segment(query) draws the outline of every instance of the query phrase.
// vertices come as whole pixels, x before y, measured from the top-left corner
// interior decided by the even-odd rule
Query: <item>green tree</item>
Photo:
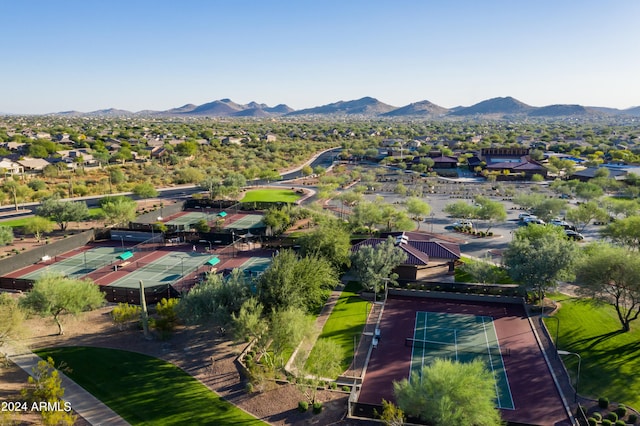
[[[460,270],[468,274],[474,278],[477,283],[497,283],[502,276],[501,271],[497,266],[492,263],[491,255],[487,255],[486,259],[472,260],[467,260],[460,268]]]
[[[416,197],[412,197],[407,199],[405,204],[407,211],[412,218],[416,221],[417,225],[417,229],[419,232],[421,221],[430,213],[431,209],[428,203]]]
[[[272,365],[276,367],[284,367],[284,360],[283,355],[288,351],[293,351],[303,338],[307,336],[312,332],[314,323],[312,318],[306,315],[306,311],[296,306],[289,306],[280,310],[273,310],[271,313],[268,332],[268,336],[271,342],[269,348],[272,352],[273,356]]]
[[[54,227],[54,223],[48,219],[43,217],[38,216],[34,216],[27,219],[26,220],[23,228],[26,233],[34,234],[37,241],[40,242],[42,237],[42,233],[48,233],[52,231]]]
[[[567,211],[566,216],[567,220],[575,225],[578,231],[582,232],[593,220],[606,221],[609,217],[607,211],[601,208],[597,202],[593,201],[589,201]]]
[[[364,288],[377,294],[383,286],[385,281],[389,281],[389,283],[394,283],[398,276],[392,271],[405,261],[407,257],[406,253],[400,248],[396,247],[394,238],[390,236],[387,240],[374,247],[367,245],[362,246],[355,252],[351,255],[352,270]]]
[[[603,189],[599,186],[593,183],[587,182],[581,182],[577,184],[575,189],[576,195],[586,201],[592,200],[598,198],[604,194]]]
[[[194,224],[194,228],[197,232],[202,233],[206,233],[210,231],[210,227],[206,219],[200,219],[199,221]]]
[[[40,411],[42,418],[44,424],[54,426],[70,426],[74,424],[76,420],[76,416],[72,414],[70,405],[62,399],[66,390],[62,386],[62,380],[52,358],[50,357],[46,360],[40,360],[36,366],[32,368],[32,374],[28,379],[28,386],[21,391],[22,396],[31,403],[38,403],[42,402],[53,403],[58,403],[63,410],[44,410]]]
[[[140,319],[142,311],[141,307],[136,305],[131,305],[127,303],[118,303],[118,305],[111,311],[111,315],[113,320],[121,331],[128,325]]]
[[[350,266],[350,235],[343,222],[333,219],[322,221],[314,231],[301,235],[297,240],[303,256],[310,255],[316,255],[327,259],[333,266],[337,270],[341,270]]]
[[[69,222],[81,221],[85,219],[89,216],[89,211],[86,202],[73,202],[63,201],[55,197],[45,199],[37,209],[36,211],[36,215],[47,218],[57,223],[62,231],[66,230]]]
[[[632,250],[640,250],[640,216],[630,216],[624,219],[620,219],[607,225],[601,232],[602,236],[610,239],[615,243],[621,244]]]
[[[387,401],[384,398],[382,401],[382,406],[383,410],[381,414],[374,411],[376,415],[385,426],[403,426],[405,423],[405,418],[404,411],[391,402]]]
[[[364,227],[368,229],[371,234],[375,228],[375,224],[381,223],[382,219],[382,212],[379,204],[369,201],[362,201],[354,207],[348,220],[352,228],[356,229],[360,227]]]
[[[454,218],[458,218],[469,219],[474,218],[476,213],[476,208],[472,205],[467,202],[463,201],[457,201],[452,203],[447,204],[444,208],[444,212]]]
[[[307,164],[308,165],[304,165],[301,169],[301,173],[306,177],[311,176],[309,175],[313,174],[313,170],[311,166]]]
[[[0,245],[6,245],[12,243],[14,240],[14,234],[13,227],[10,226],[0,225]]]
[[[42,316],[52,316],[58,327],[60,335],[64,334],[61,319],[63,312],[75,315],[83,311],[96,309],[105,303],[104,293],[100,291],[99,287],[89,280],[79,280],[51,274],[43,276],[37,280],[32,288],[21,301],[21,305]]]
[[[548,198],[543,200],[532,208],[531,212],[544,221],[548,221],[560,215],[561,212],[566,209],[567,203],[564,199]]]
[[[562,227],[531,224],[517,230],[514,234],[514,238],[503,253],[503,262],[510,276],[517,282],[521,283],[528,289],[535,289],[542,300],[546,289],[555,286],[558,280],[572,278],[572,268],[578,257],[578,250],[575,242],[568,239]]]
[[[476,218],[487,222],[487,232],[490,230],[494,222],[502,222],[506,220],[507,216],[505,206],[500,202],[491,200],[485,197],[480,196],[476,196],[475,201],[478,205],[475,214]]]
[[[21,198],[25,195],[26,191],[30,189],[27,185],[22,185],[14,180],[10,179],[6,179],[2,185],[2,190],[10,196],[14,205],[16,211],[19,211],[18,203]]]
[[[264,336],[267,331],[269,326],[268,322],[263,315],[263,307],[257,298],[252,297],[243,302],[237,314],[235,313],[232,314],[232,320],[234,328],[234,335],[237,341],[243,342],[247,342],[254,339],[259,340]]]
[[[622,247],[599,243],[595,243],[588,246],[585,250],[585,255],[576,268],[577,272],[576,276],[577,282],[582,283],[581,290],[587,295],[614,305],[619,320],[624,332],[630,331],[630,323],[640,317],[640,255],[636,252],[631,252]]]
[[[134,220],[136,216],[137,205],[136,202],[126,197],[120,196],[116,196],[112,197],[105,197],[99,202],[102,209],[105,220],[105,224],[110,225],[125,225]]]
[[[450,425],[465,426],[494,426],[502,424],[499,412],[495,407],[494,402],[496,397],[495,380],[492,374],[481,361],[475,360],[469,363],[461,363],[441,358],[437,358],[430,364],[423,367],[420,373],[414,371],[411,375],[411,380],[404,379],[393,384],[398,406],[408,414],[416,416],[435,426],[446,426]]]
[[[158,192],[155,188],[151,183],[146,182],[135,185],[132,191],[134,194],[141,198],[153,198],[158,196]]]
[[[178,316],[184,321],[191,324],[202,323],[212,319],[223,325],[229,323],[233,314],[237,314],[243,304],[252,294],[251,288],[252,283],[240,269],[233,269],[226,279],[220,274],[208,273],[205,280],[196,286],[180,299],[180,303],[178,307]]]
[[[275,309],[279,310],[294,306],[311,312],[323,304],[330,290],[339,283],[337,274],[328,260],[317,256],[308,256],[300,257],[290,250],[281,250],[278,255],[274,257],[270,267],[257,279],[257,292],[259,300],[267,310]]]
[[[0,293],[0,348],[9,339],[16,338],[22,334],[24,321],[25,317],[24,312],[20,307],[15,299],[5,293]]]
[[[270,228],[273,235],[279,235],[283,232],[290,226],[291,222],[291,218],[285,209],[281,208],[270,208],[263,216],[263,222],[266,226]]]

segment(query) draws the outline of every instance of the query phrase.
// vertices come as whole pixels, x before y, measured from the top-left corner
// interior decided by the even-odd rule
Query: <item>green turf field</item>
[[[300,194],[296,194],[295,191],[288,189],[255,189],[246,192],[241,202],[281,202],[292,203],[298,200],[301,196]]]
[[[613,401],[640,409],[640,377],[637,373],[640,368],[640,320],[632,321],[630,332],[621,332],[621,326],[613,306],[600,304],[587,299],[579,299],[568,296],[555,294],[550,296],[562,305],[555,315],[559,321],[552,319],[544,319],[551,336],[555,339],[556,328],[559,323],[558,344],[559,349],[580,354],[582,361],[578,388],[580,395],[596,398],[606,397]],[[575,384],[577,370],[577,356],[563,356],[565,364]]]
[[[132,425],[261,425],[265,424],[222,399],[194,378],[172,364],[159,359],[132,352],[101,348],[79,347],[66,347],[37,351],[38,355],[44,358],[51,356],[57,365],[63,361],[72,371],[67,375],[119,414]]]
[[[322,332],[318,339],[326,338],[330,339],[340,346],[342,353],[341,367],[344,372],[349,366],[353,358],[354,344],[354,335],[359,339],[363,330],[371,304],[360,297],[356,292],[360,290],[360,283],[356,282],[350,282],[343,290],[323,328]]]

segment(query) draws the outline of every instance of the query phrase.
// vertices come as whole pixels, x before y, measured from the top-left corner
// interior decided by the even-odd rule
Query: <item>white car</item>
[[[518,218],[520,221],[524,221],[528,218],[531,217],[535,217],[534,215],[527,213],[520,213],[518,217]]]
[[[549,223],[553,225],[565,227],[565,228],[569,226],[569,225],[566,221],[559,219],[554,219],[549,222]]]
[[[544,225],[545,223],[544,221],[534,216],[532,216],[530,217],[525,219],[524,221],[525,225],[534,224]]]
[[[451,226],[456,227],[464,227],[473,228],[473,223],[469,220],[461,220],[456,222]]]

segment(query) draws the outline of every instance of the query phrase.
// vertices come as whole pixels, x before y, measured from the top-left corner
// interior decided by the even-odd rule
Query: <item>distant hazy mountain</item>
[[[571,116],[583,116],[596,113],[596,111],[589,111],[586,107],[579,105],[573,105],[559,104],[557,105],[552,105],[536,108],[529,111],[527,115],[534,117],[548,117]]]
[[[283,103],[272,107],[262,103],[250,102],[246,105],[238,104],[227,98],[213,101],[201,105],[189,104],[163,111],[142,110],[135,113],[124,110],[112,108],[85,113],[73,111],[55,113],[64,116],[98,116],[115,117],[136,115],[137,116],[178,116],[263,118],[285,116],[349,116],[355,118],[422,118],[426,119],[471,118],[497,119],[519,117],[546,118],[569,117],[598,118],[632,116],[640,118],[640,106],[622,110],[613,108],[586,106],[571,104],[562,104],[534,107],[526,104],[512,97],[501,97],[488,99],[471,106],[459,106],[448,109],[424,100],[400,107],[391,106],[371,97],[365,97],[357,100],[343,101],[301,110],[294,110]]]
[[[459,109],[451,113],[451,115],[460,116],[487,115],[493,115],[497,114],[504,115],[510,115],[526,113],[532,110],[534,107],[525,104],[512,97],[501,97],[497,98],[494,98],[483,101],[469,107]]]
[[[108,108],[110,109],[105,109],[93,111],[85,114],[85,115],[92,116],[113,116],[111,117],[128,116],[132,115],[135,113],[125,110],[118,109],[112,108]]]
[[[409,104],[409,105],[395,109],[381,115],[387,117],[407,117],[411,116],[420,117],[437,117],[442,116],[448,113],[448,109],[437,105],[427,100],[418,102]]]
[[[365,97],[360,99],[351,101],[341,101],[313,108],[294,111],[288,114],[289,116],[306,115],[352,115],[377,116],[396,109],[396,107],[383,103],[374,98],[369,97]]]

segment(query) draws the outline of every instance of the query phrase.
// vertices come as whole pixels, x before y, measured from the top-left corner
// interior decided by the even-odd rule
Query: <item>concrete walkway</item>
[[[70,402],[72,409],[80,416],[92,425],[97,426],[125,426],[130,425],[111,409],[61,372],[59,373],[62,380],[62,385],[65,391],[63,400]],[[33,376],[33,369],[42,359],[28,349],[22,348],[18,344],[5,343],[0,349],[5,352],[8,358],[30,375]]]

